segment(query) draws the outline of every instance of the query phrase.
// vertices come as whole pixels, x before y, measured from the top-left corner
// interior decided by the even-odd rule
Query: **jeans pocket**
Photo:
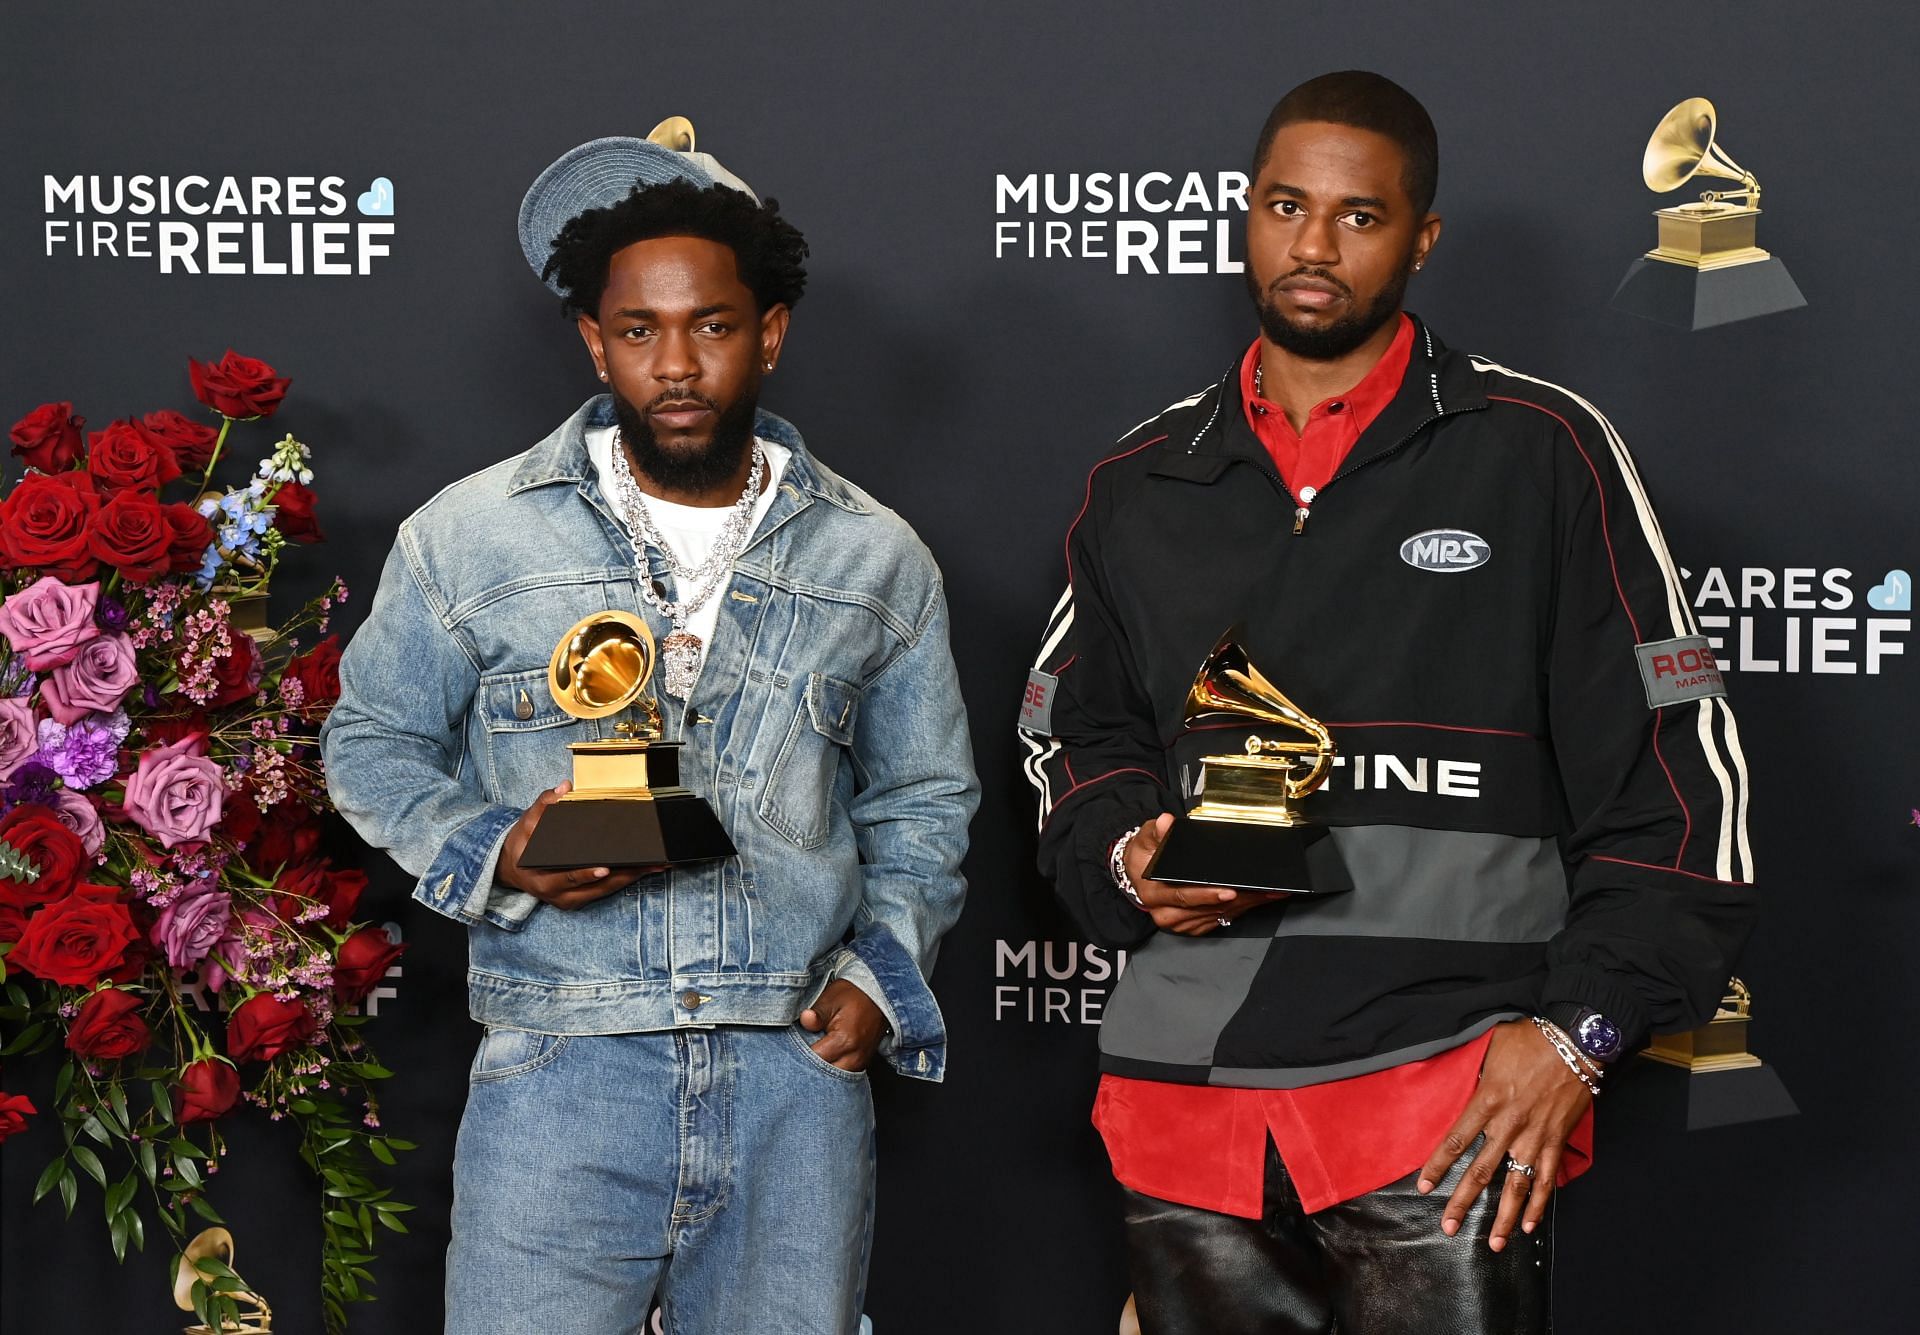
[[[867,1070],[849,1071],[821,1058],[810,1046],[822,1036],[808,1031],[797,1024],[788,1027],[787,1034],[793,1048],[802,1063],[817,1073],[824,1074],[841,1081],[856,1084],[865,1083],[868,1078]]]
[[[569,1036],[506,1028],[489,1028],[480,1044],[470,1072],[470,1080],[474,1082],[496,1081],[528,1073],[546,1065],[558,1057],[568,1044]]]

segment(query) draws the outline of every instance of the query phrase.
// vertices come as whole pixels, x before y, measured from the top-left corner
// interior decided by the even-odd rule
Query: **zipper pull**
[[[1293,535],[1302,535],[1310,513],[1311,503],[1317,498],[1318,490],[1310,485],[1301,489],[1299,496],[1299,502],[1294,513]]]

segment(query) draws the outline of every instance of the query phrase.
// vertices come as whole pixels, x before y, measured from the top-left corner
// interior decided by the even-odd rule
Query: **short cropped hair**
[[[758,202],[744,192],[721,184],[702,187],[689,180],[681,179],[637,187],[624,199],[607,207],[586,210],[563,226],[541,277],[554,279],[563,290],[566,314],[597,316],[614,253],[638,241],[671,236],[692,236],[725,245],[733,251],[741,280],[751,290],[762,313],[776,304],[794,305],[805,291],[808,248],[802,234],[779,214],[776,200]]]
[[[1325,122],[1367,130],[1390,138],[1401,148],[1405,161],[1403,184],[1417,214],[1424,215],[1430,209],[1438,187],[1438,150],[1436,129],[1425,107],[1400,85],[1374,72],[1352,70],[1323,74],[1292,89],[1273,107],[1261,131],[1253,160],[1253,174],[1257,177],[1265,162],[1276,133],[1285,126],[1305,122]]]

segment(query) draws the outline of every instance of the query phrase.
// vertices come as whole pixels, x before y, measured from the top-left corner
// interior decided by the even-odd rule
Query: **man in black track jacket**
[[[1749,926],[1752,901],[1746,767],[1723,687],[1631,458],[1611,425],[1579,395],[1447,346],[1400,307],[1405,285],[1438,239],[1436,138],[1424,108],[1385,78],[1352,72],[1314,79],[1283,99],[1262,131],[1249,198],[1247,275],[1263,333],[1219,380],[1131,432],[1094,465],[1066,546],[1069,586],[1050,620],[1021,715],[1027,774],[1041,794],[1040,862],[1088,936],[1135,952],[1105,1011],[1097,1120],[1128,1198],[1129,1248],[1146,1333],[1548,1329],[1551,1191],[1588,1160],[1592,1101],[1613,1058],[1711,1016]],[[1144,872],[1172,817],[1193,804],[1201,757],[1236,751],[1256,727],[1186,726],[1185,694],[1209,648],[1234,624],[1253,664],[1335,736],[1338,765],[1303,810],[1333,832],[1355,889],[1309,899],[1156,882]]]

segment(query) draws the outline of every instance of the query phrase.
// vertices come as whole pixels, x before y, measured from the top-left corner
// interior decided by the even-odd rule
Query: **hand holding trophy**
[[[657,703],[645,691],[658,660],[653,634],[639,616],[613,609],[582,618],[558,643],[549,663],[548,684],[553,699],[569,716],[600,720],[633,709],[640,718],[619,722],[611,739],[570,743],[574,773],[570,789],[536,803],[537,821],[514,862],[528,871],[666,866],[731,857],[737,850],[707,801],[679,785],[680,742],[663,742]]]
[[[1329,729],[1290,701],[1253,663],[1239,642],[1237,627],[1227,632],[1207,656],[1186,698],[1186,723],[1217,717],[1282,726],[1298,736],[1290,738],[1249,737],[1242,752],[1203,757],[1199,804],[1172,822],[1145,872],[1161,882],[1291,894],[1321,894],[1352,889],[1352,882],[1327,830],[1300,812],[1299,802],[1325,783],[1336,751]]]

